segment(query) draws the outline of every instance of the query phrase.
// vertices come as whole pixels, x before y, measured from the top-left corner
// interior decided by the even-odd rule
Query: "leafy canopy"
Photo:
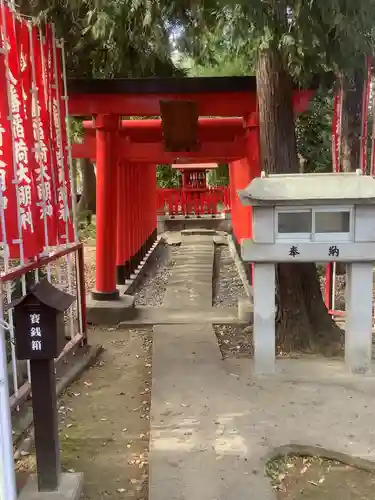
[[[113,78],[117,77],[164,76],[172,76],[176,74],[182,74],[181,70],[176,70],[171,57],[171,49],[169,41],[169,29],[166,20],[163,2],[156,0],[28,0],[21,0],[20,7],[23,13],[49,19],[55,23],[57,35],[65,40],[66,44],[68,75],[76,77]]]
[[[337,73],[341,71],[348,73],[362,61],[364,54],[373,54],[375,17],[375,0],[361,0],[356,2],[351,0],[253,0],[206,0],[202,2],[190,2],[190,11],[178,17],[184,28],[180,43],[180,49],[193,55],[200,62],[204,60],[211,64],[219,45],[235,57],[239,56],[250,61],[256,59],[258,50],[263,50],[271,47],[275,48],[282,54],[291,74],[301,79],[306,77],[310,74],[329,69]],[[217,41],[213,45],[212,38]]]

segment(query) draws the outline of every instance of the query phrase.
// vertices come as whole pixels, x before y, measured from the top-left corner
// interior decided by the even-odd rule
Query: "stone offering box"
[[[371,361],[373,305],[372,300],[373,276],[373,263],[375,259],[375,178],[357,173],[269,175],[262,173],[261,177],[254,179],[247,188],[238,193],[243,204],[252,206],[253,239],[243,240],[241,249],[243,261],[254,262],[254,356],[256,372],[274,372],[275,365],[275,264],[298,262],[345,262],[347,267],[345,358],[350,371],[362,374],[370,369]]]
[[[16,355],[19,360],[51,360],[58,357],[64,348],[66,343],[64,321],[64,313],[72,304],[75,300],[75,297],[58,289],[46,279],[31,288],[28,294],[14,301],[9,305],[14,308]]]

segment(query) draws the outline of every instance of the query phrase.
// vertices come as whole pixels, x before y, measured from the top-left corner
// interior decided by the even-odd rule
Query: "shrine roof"
[[[204,77],[150,78],[102,79],[80,79],[68,78],[68,90],[69,94],[144,94],[168,94],[219,93],[256,92],[256,80],[255,76],[233,76],[229,77]],[[316,90],[319,86],[321,79],[319,75],[313,78],[309,89]],[[294,87],[298,90],[300,87]]]
[[[194,164],[190,163],[183,164],[175,163],[176,164],[172,164],[172,169],[187,170],[210,170],[218,168],[218,164],[216,163],[198,163]]]
[[[359,171],[355,173],[302,174],[284,174],[266,175],[256,178],[244,189],[238,192],[242,203],[246,205],[260,206],[269,205],[341,205],[345,203],[358,204],[375,204],[375,179],[371,176],[364,176]]]

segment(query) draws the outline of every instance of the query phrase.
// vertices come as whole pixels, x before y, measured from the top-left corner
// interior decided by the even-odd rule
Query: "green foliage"
[[[146,0],[108,0],[104,1],[94,0],[21,0],[20,7],[23,13],[49,19],[55,23],[57,36],[64,38],[66,45],[67,65],[68,75],[72,77],[85,77],[106,78],[151,76],[155,75],[166,76],[181,74],[181,70],[177,71],[172,61],[169,40],[169,32],[165,18],[165,7],[163,2]]]
[[[207,175],[207,183],[208,185],[213,187],[220,186],[227,186],[229,183],[229,173],[228,164],[219,164],[218,168],[210,170],[209,171]]]
[[[305,172],[327,172],[332,171],[331,138],[331,133],[333,109],[333,93],[318,92],[312,101],[308,110],[297,117],[296,122],[297,150],[303,162]]]
[[[372,54],[373,49],[375,18],[375,0],[363,0],[356,2],[349,0],[268,0],[239,1],[221,0],[208,0],[202,3],[196,2],[187,16],[179,15],[184,28],[179,47],[190,54],[201,64],[211,65],[221,49],[235,58],[239,56],[245,60],[252,61],[256,60],[257,52],[272,47],[281,53],[291,74],[300,81],[309,79],[311,74],[329,69],[337,73],[342,70],[347,74],[359,64],[363,66],[363,54]],[[212,50],[212,39],[216,41]]]
[[[75,117],[74,118],[70,118],[69,127],[70,139],[72,143],[78,143],[82,142],[84,133],[83,128],[83,120],[79,118]]]
[[[167,164],[161,164],[157,166],[156,176],[158,187],[163,188],[180,188],[180,171],[176,169],[172,169],[171,165]]]

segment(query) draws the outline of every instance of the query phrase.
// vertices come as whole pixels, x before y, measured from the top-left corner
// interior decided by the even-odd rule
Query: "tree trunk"
[[[343,93],[341,143],[342,149],[342,168],[344,172],[352,172],[361,167],[360,163],[361,157],[362,114],[362,107],[365,79],[365,70],[360,68],[355,70],[352,76],[346,76],[343,81]],[[346,264],[342,263],[336,263],[336,275],[342,275],[346,274]]]
[[[361,139],[362,129],[362,106],[365,77],[363,69],[356,69],[351,77],[345,77],[343,85],[343,98],[342,121],[342,164],[344,172],[352,172],[361,167],[360,162]]]
[[[315,264],[302,263],[298,264],[283,264],[278,266],[277,277],[276,303],[278,308],[276,329],[277,333],[277,344],[279,351],[288,352],[293,350],[318,351],[330,354],[337,352],[341,339],[341,331],[336,325],[329,314],[324,303],[316,270]],[[261,153],[263,169],[269,173],[298,173],[300,168],[297,153],[292,100],[292,84],[289,74],[285,71],[282,59],[277,48],[270,48],[259,53],[256,72],[260,127]]]
[[[86,218],[88,224],[92,223],[91,222],[91,216],[96,213],[96,177],[93,163],[87,159],[79,159],[79,167],[81,172],[82,180],[82,194],[77,207],[79,219]]]

